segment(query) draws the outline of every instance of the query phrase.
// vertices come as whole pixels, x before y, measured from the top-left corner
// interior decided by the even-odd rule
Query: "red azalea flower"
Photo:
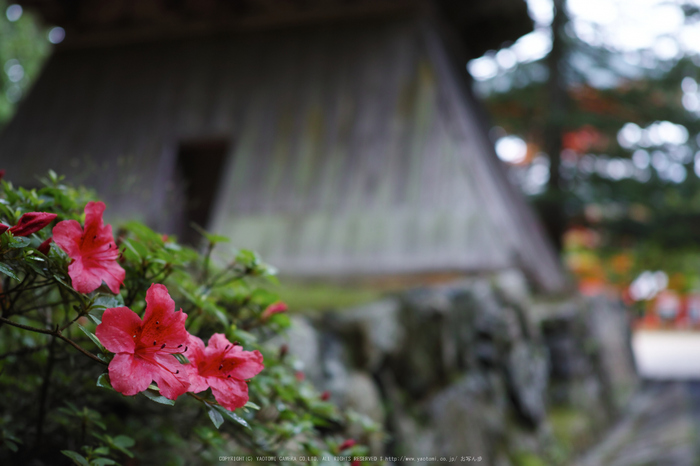
[[[223,407],[232,411],[245,405],[248,400],[248,388],[245,380],[252,378],[264,368],[262,354],[258,351],[244,351],[241,346],[230,343],[223,334],[216,333],[209,340],[208,347],[204,347],[202,340],[197,337],[190,335],[188,344],[192,351],[187,355],[193,366],[190,372],[190,391],[196,393],[203,391],[210,387],[215,398]]]
[[[361,464],[362,463],[358,460],[354,460],[351,462],[351,466],[360,466]]]
[[[0,181],[2,180],[6,172],[6,170],[4,169],[0,169]]]
[[[0,234],[1,234],[8,230],[9,228],[10,227],[4,224],[0,223]]]
[[[116,262],[119,255],[118,248],[114,242],[111,225],[103,225],[102,215],[105,209],[105,204],[101,202],[89,202],[85,208],[85,227],[84,231],[76,220],[65,220],[57,224],[53,230],[54,241],[73,259],[68,269],[74,289],[82,293],[89,293],[100,287],[103,280],[112,292],[117,294],[125,276],[125,270]]]
[[[15,236],[27,236],[40,230],[53,221],[57,216],[56,214],[43,212],[30,212],[21,216],[16,225],[10,228],[9,231]]]
[[[323,401],[327,401],[330,399],[331,395],[330,391],[326,390],[321,394],[320,399]]]
[[[357,443],[354,439],[347,439],[338,447],[338,451],[343,451],[352,447]]]
[[[108,368],[110,380],[114,389],[122,394],[132,396],[147,389],[152,380],[157,383],[161,394],[172,401],[189,389],[189,366],[180,364],[173,354],[186,352],[188,335],[184,323],[187,316],[181,310],[175,313],[175,304],[164,285],[154,283],[147,292],[146,299],[147,304],[143,319],[126,307],[106,309],[95,333],[107,350],[116,353]]]
[[[50,249],[50,245],[53,240],[51,236],[41,243],[37,249],[40,252],[45,255],[48,255]]]
[[[289,309],[285,302],[277,302],[272,304],[265,309],[261,315],[261,319],[264,321],[268,320],[272,315],[279,313],[285,312]]]

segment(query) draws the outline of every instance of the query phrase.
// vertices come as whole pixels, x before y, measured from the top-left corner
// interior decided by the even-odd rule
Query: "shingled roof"
[[[321,22],[296,27],[98,47],[66,47],[51,58],[43,74],[0,139],[2,160],[13,180],[30,183],[36,174],[51,168],[95,188],[108,200],[112,218],[137,216],[163,231],[183,231],[182,207],[189,193],[181,180],[197,176],[212,188],[213,203],[206,202],[209,229],[231,236],[236,245],[256,250],[287,274],[318,277],[455,271],[460,272],[523,268],[543,290],[559,290],[565,285],[559,263],[531,212],[506,179],[468,85],[464,65],[451,58],[439,27],[422,16],[400,14],[340,23]],[[224,157],[199,164],[219,147]],[[205,164],[210,171],[193,173]]]

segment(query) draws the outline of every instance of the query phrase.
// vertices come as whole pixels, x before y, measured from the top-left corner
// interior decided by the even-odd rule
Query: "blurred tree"
[[[516,136],[526,143],[518,154],[498,154],[510,163],[511,175],[532,198],[556,244],[561,245],[564,232],[572,226],[593,227],[602,235],[598,247],[602,255],[615,256],[622,249],[636,249],[634,270],[646,268],[682,268],[688,273],[687,261],[671,260],[671,255],[686,256],[700,250],[700,148],[696,137],[700,132],[699,55],[676,46],[667,53],[660,41],[677,40],[666,34],[652,46],[631,52],[615,49],[596,28],[595,35],[586,36],[565,0],[553,0],[554,10],[545,27],[536,21],[536,33],[549,38],[550,49],[537,59],[520,61],[514,66],[505,66],[501,51],[477,60],[493,60],[498,70],[483,78],[490,70],[478,62],[484,76],[476,76],[476,90],[483,96],[497,126],[492,134],[499,150],[499,141]],[[694,27],[700,17],[698,10],[687,5],[672,5],[682,17],[682,27]],[[520,53],[518,42],[507,49]],[[478,69],[473,62],[469,69]]]
[[[47,32],[32,14],[24,10],[18,4],[9,4],[4,0],[0,0],[0,65],[2,69],[0,73],[0,128],[12,116],[19,101],[27,92],[34,79],[38,76],[40,69],[50,50],[50,43],[47,37]]]

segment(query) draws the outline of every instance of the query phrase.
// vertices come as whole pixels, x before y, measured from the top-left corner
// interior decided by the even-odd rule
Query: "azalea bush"
[[[262,262],[254,252],[240,250],[227,264],[211,256],[215,246],[228,240],[202,231],[202,253],[135,221],[121,225],[114,231],[102,218],[107,207],[89,191],[68,186],[51,171],[40,189],[26,190],[1,181],[0,207],[0,464],[76,464],[80,465],[217,463],[235,458],[236,462],[320,463],[368,454],[362,438],[348,439],[347,430],[373,435],[380,428],[357,414],[340,412],[326,393],[318,394],[295,369],[282,335],[290,323],[285,306],[265,286],[276,280],[274,269]]]

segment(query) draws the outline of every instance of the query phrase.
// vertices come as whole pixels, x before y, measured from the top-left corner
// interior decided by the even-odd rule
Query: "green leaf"
[[[69,260],[67,255],[55,242],[51,242],[48,257],[55,260],[65,261]]]
[[[191,223],[192,228],[204,236],[210,243],[214,244],[226,242],[230,241],[229,237],[209,233],[201,227],[195,223]]]
[[[143,395],[155,402],[166,405],[173,406],[174,406],[175,402],[175,401],[164,397],[164,396],[154,393],[149,390],[147,390],[140,393],[144,394]]]
[[[99,387],[113,390],[109,376],[107,373],[103,373],[98,377],[96,385]]]
[[[18,249],[27,247],[30,243],[31,241],[29,238],[25,237],[14,237],[9,241],[8,245],[11,249],[12,248]]]
[[[101,295],[95,299],[93,306],[96,307],[109,308],[113,308],[120,307],[124,305],[123,297],[120,295]]]
[[[250,426],[247,421],[235,413],[219,405],[215,405],[213,408],[224,417],[236,423],[241,425],[246,428],[250,429]]]
[[[210,418],[212,422],[218,430],[222,423],[223,425],[224,420],[222,416],[216,409],[212,408],[208,412]]]
[[[25,262],[27,266],[29,266],[37,275],[42,276],[47,276],[46,274],[46,270],[41,268],[39,265],[30,260],[32,256],[27,257],[28,260]]]
[[[254,410],[258,410],[262,409],[256,404],[250,401],[248,401],[245,405],[244,407],[249,408]]]
[[[122,243],[125,247],[123,251],[124,253],[124,257],[131,262],[141,262],[142,258],[146,256],[148,253],[147,249],[139,243],[128,239],[124,239]]]
[[[133,458],[133,453],[127,449],[134,446],[135,442],[132,438],[124,435],[119,435],[112,440],[111,446],[125,454],[131,458]]]
[[[78,323],[77,325],[81,331],[87,335],[93,343],[95,343],[102,352],[106,351],[104,347],[96,336],[91,332]]]
[[[154,242],[159,245],[162,245],[163,243],[162,235],[156,232],[149,228],[145,225],[139,222],[135,221],[130,221],[124,226],[129,230],[137,236],[139,240],[145,241],[150,241]]]
[[[254,268],[259,261],[259,259],[256,253],[252,251],[243,249],[239,250],[236,256],[236,262],[247,268]]]
[[[133,438],[123,435],[118,435],[118,436],[114,438],[114,443],[115,445],[120,446],[124,448],[129,448],[134,446],[135,442]]]
[[[91,461],[90,464],[92,466],[103,466],[114,465],[119,464],[114,461],[114,460],[107,458],[98,458],[96,459]]]
[[[207,314],[215,316],[222,324],[225,328],[229,325],[229,321],[225,313],[223,308],[220,307],[209,301],[204,303],[203,309]]]
[[[98,325],[101,324],[101,318],[93,313],[91,312],[89,313],[87,313],[87,317],[89,317],[94,323]]]
[[[174,354],[174,355],[178,361],[182,364],[189,364],[190,362],[186,356],[184,354],[180,353],[179,353]]]
[[[17,446],[13,441],[6,439],[3,440],[6,447],[13,452],[17,452],[18,451],[18,447]]]
[[[17,281],[21,281],[18,277],[7,264],[3,263],[0,263],[0,272],[12,278]]]
[[[269,320],[269,323],[278,325],[282,328],[288,328],[291,326],[291,322],[290,317],[286,314],[279,313],[271,316]]]
[[[74,461],[74,463],[80,466],[90,466],[88,462],[85,457],[76,452],[68,450],[62,450],[61,453],[70,458]]]
[[[61,284],[65,287],[72,291],[74,291],[73,287],[64,280],[63,278],[56,274],[54,274],[53,277],[55,279]]]

